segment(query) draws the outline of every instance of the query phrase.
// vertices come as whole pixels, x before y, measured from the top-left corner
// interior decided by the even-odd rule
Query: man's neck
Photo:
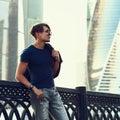
[[[39,42],[37,41],[33,43],[34,46],[39,49],[44,49],[45,43],[43,42]]]

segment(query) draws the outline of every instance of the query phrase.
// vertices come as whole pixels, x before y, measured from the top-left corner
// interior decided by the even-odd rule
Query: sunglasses
[[[52,34],[52,32],[48,30],[45,30],[47,31],[43,31],[49,36],[53,35]]]

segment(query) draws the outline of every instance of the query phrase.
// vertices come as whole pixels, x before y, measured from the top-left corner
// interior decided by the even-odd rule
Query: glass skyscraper
[[[93,14],[90,16],[88,28],[88,43],[89,41],[88,48],[88,70],[89,82],[91,90],[95,91],[110,92],[118,92],[113,88],[117,87],[120,91],[120,86],[117,85],[120,84],[119,80],[120,66],[118,66],[119,61],[118,56],[120,57],[120,55],[119,46],[115,43],[119,44],[120,39],[117,34],[120,34],[119,28],[120,12],[120,0],[89,0],[88,2],[89,10],[87,11],[91,11],[92,7],[90,10],[90,1],[94,1],[94,5]],[[115,71],[113,74],[113,70]]]
[[[0,9],[1,7],[0,16],[0,79],[5,80],[15,81],[15,72],[17,64],[19,53],[20,52],[18,52],[21,47],[24,48],[24,47],[29,45],[32,41],[32,40],[29,36],[29,29],[34,23],[42,21],[43,12],[42,9],[43,4],[42,0],[35,0],[37,1],[29,0],[0,0]]]

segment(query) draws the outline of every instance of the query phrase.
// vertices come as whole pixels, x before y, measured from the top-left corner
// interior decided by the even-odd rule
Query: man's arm
[[[60,53],[54,49],[51,45],[47,43],[46,46],[47,46],[50,53],[51,54],[52,54],[53,59],[54,57],[54,62],[53,66],[54,76],[52,77],[56,78],[59,74],[61,67],[62,59]]]
[[[27,79],[24,75],[25,72],[28,66],[28,63],[26,62],[21,62],[17,65],[19,66],[17,67],[15,76],[16,80],[17,80],[21,83],[24,84],[28,89],[30,87],[31,83],[30,83],[28,79],[27,81]]]
[[[54,72],[54,77],[57,77],[59,73],[60,69],[61,61],[62,63],[59,52],[55,50],[52,50],[52,55],[54,58],[53,70]]]
[[[28,79],[24,76],[24,74],[28,66],[28,63],[24,62],[20,62],[17,68],[15,77],[18,81],[24,85],[29,89],[31,85],[32,84],[28,81],[30,80],[26,80]],[[43,92],[35,87],[34,85],[32,88],[32,90],[36,95],[37,98],[43,98],[44,96]]]

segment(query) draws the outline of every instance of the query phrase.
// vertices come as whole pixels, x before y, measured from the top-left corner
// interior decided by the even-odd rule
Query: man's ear
[[[40,32],[36,32],[36,34],[35,32],[36,38],[41,37],[41,33]]]

